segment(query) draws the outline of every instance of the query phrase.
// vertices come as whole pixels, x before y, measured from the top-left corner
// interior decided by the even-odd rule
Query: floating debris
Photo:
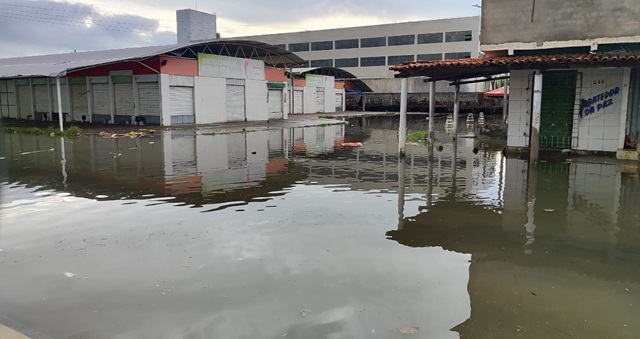
[[[340,144],[342,145],[340,146],[345,147],[361,147],[364,145],[360,142],[344,142]]]
[[[544,209],[545,212],[555,212],[555,209]]]
[[[414,334],[418,332],[419,331],[419,327],[403,327],[398,330],[401,334]]]
[[[303,317],[304,317],[309,313],[313,311],[310,310],[303,310],[298,313]]]
[[[21,155],[25,155],[39,153],[45,152],[49,152],[54,151],[54,148],[50,148],[52,149],[43,150],[33,151],[27,152],[23,152],[19,154]]]
[[[66,277],[70,278],[74,278],[78,275],[70,272],[66,272],[64,273],[63,273]]]
[[[117,138],[121,137],[136,138],[142,137],[148,135],[147,131],[141,130],[139,131],[133,131],[126,133],[111,133],[102,131],[97,135],[101,137]],[[152,135],[155,132],[151,132]]]

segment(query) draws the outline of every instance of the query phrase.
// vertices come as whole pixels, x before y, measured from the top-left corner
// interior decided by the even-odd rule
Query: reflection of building
[[[511,337],[515,334],[533,338],[552,337],[603,337],[632,338],[640,329],[634,306],[640,301],[640,273],[636,268],[640,261],[639,249],[638,202],[639,191],[637,168],[627,174],[615,165],[575,162],[569,164],[544,163],[535,171],[526,171],[526,161],[507,158],[504,182],[504,207],[488,201],[476,200],[473,196],[452,194],[435,201],[429,208],[414,216],[402,218],[397,229],[386,233],[390,239],[411,247],[441,247],[446,250],[472,254],[468,290],[471,300],[471,318],[454,328],[462,338]],[[523,225],[532,225],[533,235]]]
[[[270,191],[277,191],[307,177],[302,171],[289,161],[294,145],[304,143],[307,154],[333,152],[337,141],[343,140],[344,125],[321,127],[271,129],[252,132],[208,135],[198,134],[192,130],[176,130],[163,132],[154,137],[126,138],[83,137],[74,142],[65,142],[65,170],[67,177],[64,181],[46,180],[60,176],[60,167],[51,167],[52,155],[59,157],[62,152],[60,139],[13,134],[2,134],[3,156],[9,159],[16,159],[7,166],[9,180],[50,187],[70,191],[79,196],[107,195],[111,198],[138,197],[148,194],[159,196],[176,196],[178,200],[198,204],[210,202],[236,201],[268,196]]]

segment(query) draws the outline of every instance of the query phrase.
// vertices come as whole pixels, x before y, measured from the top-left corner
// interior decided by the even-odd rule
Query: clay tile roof
[[[554,55],[517,56],[490,57],[429,61],[416,61],[390,66],[391,70],[399,72],[399,77],[425,76],[438,80],[446,79],[451,80],[493,75],[508,72],[512,69],[545,69],[554,68],[601,67],[608,66],[613,67],[640,66],[640,51],[632,52],[621,52]]]

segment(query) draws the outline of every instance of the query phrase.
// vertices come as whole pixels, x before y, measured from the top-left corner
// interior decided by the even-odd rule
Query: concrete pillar
[[[402,78],[401,83],[400,113],[399,136],[399,154],[400,158],[404,158],[406,145],[406,135],[407,131],[406,127],[407,115],[407,86],[408,82],[407,78]]]
[[[456,83],[455,88],[454,106],[453,119],[453,136],[454,140],[457,139],[457,134],[459,117],[460,103],[460,84]]]
[[[429,85],[429,136],[431,143],[433,143],[434,137],[435,110],[436,104],[435,94],[436,89],[436,85],[435,81],[431,81]]]
[[[56,83],[57,99],[58,111],[59,125],[60,131],[63,131],[63,116],[62,107],[61,86],[60,77],[56,77]],[[64,147],[64,144],[61,146]]]
[[[533,103],[531,127],[530,140],[530,163],[533,165],[537,165],[539,158],[540,129],[541,110],[542,98],[542,92],[543,74],[538,71],[534,77],[534,84]]]
[[[503,90],[503,122],[505,122],[507,121],[508,113],[508,100],[509,102],[508,95],[508,79],[505,79],[505,84]]]

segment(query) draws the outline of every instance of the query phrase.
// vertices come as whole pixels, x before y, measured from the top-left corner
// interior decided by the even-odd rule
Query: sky
[[[481,0],[344,0],[340,1],[314,0],[281,0],[277,1],[253,0],[156,0],[0,0],[0,58],[82,51],[171,44],[176,42],[175,10],[187,8],[216,13],[218,30],[222,37],[229,37],[359,26],[411,21],[480,15],[480,9],[473,5],[481,4]]]

